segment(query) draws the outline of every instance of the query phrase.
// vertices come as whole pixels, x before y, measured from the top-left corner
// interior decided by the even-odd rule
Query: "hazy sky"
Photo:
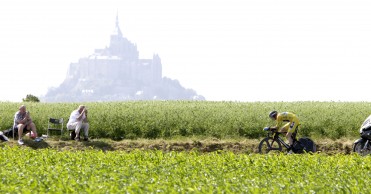
[[[194,89],[208,100],[247,101],[296,101],[309,100],[332,101],[371,101],[370,87],[371,79],[371,1],[339,0],[147,0],[1,0],[0,5],[0,101],[20,101],[28,94],[39,96],[44,95],[49,87],[58,86],[65,78],[69,64],[89,55],[97,48],[103,48],[109,44],[109,38],[114,29],[117,11],[119,18],[120,26],[124,36],[137,45],[141,58],[151,58],[154,53],[159,54],[163,65],[163,75],[178,80],[184,87]]]

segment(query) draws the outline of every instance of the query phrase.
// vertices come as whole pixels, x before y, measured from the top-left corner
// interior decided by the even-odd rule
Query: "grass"
[[[205,153],[195,150],[184,152],[154,150],[112,151],[103,151],[92,148],[80,150],[57,151],[53,149],[44,149],[34,150],[26,147],[12,146],[6,146],[0,147],[1,184],[0,193],[369,193],[369,176],[367,172],[371,169],[371,158],[352,154],[348,155],[342,154],[329,155],[325,154],[275,154],[271,155],[249,154],[238,154],[228,151],[218,151]],[[71,145],[79,145],[84,143],[74,141]]]
[[[89,110],[90,136],[94,138],[109,138],[115,140],[147,138],[145,139],[171,139],[180,136],[184,137],[203,136],[220,139],[238,138],[242,137],[250,139],[260,138],[266,135],[261,128],[274,124],[267,116],[271,110],[276,110],[281,112],[288,111],[296,113],[299,117],[301,124],[299,133],[314,138],[329,138],[334,139],[358,137],[358,129],[366,117],[371,114],[371,103],[363,102],[220,102],[198,101],[129,101],[125,102],[86,103]],[[49,117],[62,118],[66,121],[73,110],[77,108],[78,103],[26,103],[27,108],[30,112],[40,134],[46,134],[47,122]],[[0,129],[4,130],[12,126],[14,114],[17,110],[20,104],[16,103],[0,102]]]

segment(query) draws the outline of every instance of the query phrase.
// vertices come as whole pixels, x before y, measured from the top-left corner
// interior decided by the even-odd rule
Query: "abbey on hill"
[[[109,46],[103,49],[95,49],[94,53],[87,57],[79,59],[78,63],[71,63],[66,78],[58,88],[50,88],[42,100],[48,102],[78,102],[101,101],[145,100],[206,100],[203,96],[198,95],[194,90],[184,88],[177,80],[173,80],[162,76],[162,66],[160,57],[155,53],[152,59],[139,59],[139,54],[137,46],[124,37],[120,29],[118,21],[118,17],[116,17],[116,25],[114,31],[110,37],[110,42]]]

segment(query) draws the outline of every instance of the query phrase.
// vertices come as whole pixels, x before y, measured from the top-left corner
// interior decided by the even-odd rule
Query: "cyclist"
[[[289,112],[285,112],[279,113],[276,111],[271,111],[269,115],[270,118],[276,121],[276,126],[271,128],[276,130],[280,127],[281,127],[279,131],[280,132],[286,132],[286,138],[287,138],[289,142],[290,148],[289,147],[290,152],[292,152],[293,140],[292,135],[295,131],[299,124],[299,120],[297,116],[293,113]],[[287,122],[287,123],[283,125],[283,122]]]

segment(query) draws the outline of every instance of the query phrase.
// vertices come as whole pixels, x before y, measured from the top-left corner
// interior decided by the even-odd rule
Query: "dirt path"
[[[163,140],[162,139],[156,140],[149,140],[145,139],[135,140],[129,140],[115,141],[108,139],[93,139],[88,142],[81,141],[81,143],[66,139],[61,140],[53,138],[48,138],[41,142],[35,142],[31,139],[25,139],[23,147],[29,147],[33,149],[42,149],[49,148],[59,150],[78,150],[93,149],[107,151],[114,151],[118,150],[127,151],[131,151],[136,149],[141,150],[152,150],[175,151],[187,151],[196,150],[202,152],[211,152],[220,150],[229,151],[236,153],[257,153],[258,145],[260,141],[253,139],[228,140],[210,139],[199,139]],[[324,139],[315,141],[317,145],[317,150],[319,153],[334,154],[348,154],[352,153],[352,147],[353,139],[341,139],[337,140]],[[0,147],[7,145],[12,146],[18,146],[17,141],[11,140],[7,142],[0,143]]]

